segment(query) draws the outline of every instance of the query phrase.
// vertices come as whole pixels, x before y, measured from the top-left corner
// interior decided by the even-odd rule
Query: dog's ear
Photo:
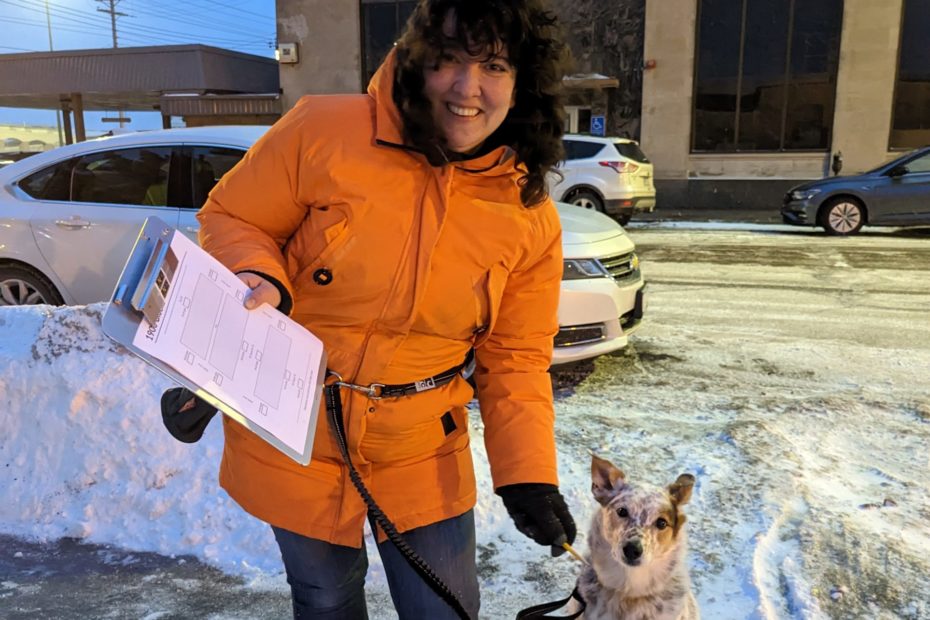
[[[606,505],[615,494],[616,490],[622,487],[624,483],[624,473],[607,460],[598,457],[592,454],[592,461],[591,465],[592,477],[592,492],[596,500],[602,505]]]
[[[669,494],[677,506],[687,504],[691,497],[695,479],[693,475],[685,473],[680,475],[673,483],[669,485],[668,490]]]

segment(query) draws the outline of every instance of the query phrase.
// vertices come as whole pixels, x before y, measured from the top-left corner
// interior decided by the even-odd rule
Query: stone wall
[[[561,23],[574,58],[572,73],[598,73],[619,79],[620,87],[607,90],[607,134],[639,138],[641,119],[643,49],[645,9],[645,0],[577,0],[570,2],[549,2]]]

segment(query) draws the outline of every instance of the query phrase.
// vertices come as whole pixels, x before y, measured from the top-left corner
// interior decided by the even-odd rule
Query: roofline
[[[277,65],[277,61],[273,57],[256,55],[203,44],[180,44],[178,45],[139,46],[115,48],[101,48],[11,53],[0,54],[0,62],[8,60],[21,60],[27,57],[35,59],[54,58],[80,56],[110,56],[152,53],[200,51],[251,60],[261,59]]]

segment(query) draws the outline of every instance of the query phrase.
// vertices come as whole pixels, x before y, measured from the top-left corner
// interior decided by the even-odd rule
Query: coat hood
[[[397,58],[396,49],[392,49],[369,83],[367,93],[375,102],[375,140],[379,143],[406,148],[418,153],[416,148],[406,144],[403,135],[403,122],[399,111],[394,102],[393,93],[395,72],[397,67]],[[522,175],[526,170],[516,164],[516,152],[510,147],[502,146],[476,157],[453,162],[457,168],[469,172],[494,176],[517,173]]]
[[[393,89],[394,77],[397,64],[396,51],[392,49],[369,83],[367,91],[369,96],[374,100],[376,112],[375,118],[376,132],[375,138],[379,141],[400,145],[404,144],[402,128],[403,124],[399,111],[393,102]]]

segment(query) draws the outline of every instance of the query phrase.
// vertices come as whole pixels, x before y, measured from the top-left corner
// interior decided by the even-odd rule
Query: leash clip
[[[380,400],[382,397],[382,390],[386,384],[378,383],[373,383],[368,386],[351,383],[343,380],[342,376],[338,373],[331,370],[327,370],[327,377],[335,377],[335,381],[328,384],[347,388],[365,394],[370,400]]]

